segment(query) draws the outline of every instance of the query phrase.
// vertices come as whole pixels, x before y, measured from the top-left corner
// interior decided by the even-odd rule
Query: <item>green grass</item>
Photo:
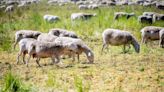
[[[41,91],[48,92],[58,91],[65,92],[118,92],[157,92],[155,91],[162,92],[163,84],[163,72],[164,50],[158,47],[158,41],[152,42],[147,45],[141,45],[141,51],[138,55],[132,47],[128,54],[122,54],[122,46],[109,46],[109,52],[105,51],[102,55],[100,54],[102,46],[102,39],[101,35],[103,31],[107,28],[115,28],[129,31],[136,37],[139,42],[141,41],[140,30],[146,26],[150,26],[150,24],[140,24],[137,20],[137,16],[142,14],[145,11],[149,11],[161,13],[164,13],[164,11],[156,9],[155,7],[129,6],[118,6],[102,7],[96,10],[80,10],[74,5],[70,4],[63,6],[48,6],[44,3],[40,3],[39,5],[31,5],[29,9],[22,10],[18,9],[11,14],[6,14],[0,11],[0,77],[0,89],[4,90],[10,86],[11,88],[6,90],[13,90],[16,85],[17,88],[22,89],[26,89],[22,83],[22,81],[30,85],[31,90],[37,92]],[[75,31],[85,42],[93,51],[95,55],[95,64],[87,65],[89,64],[83,64],[83,62],[87,62],[86,56],[82,54],[80,58],[81,63],[72,63],[71,59],[61,60],[64,64],[59,67],[48,65],[51,61],[48,59],[42,59],[40,62],[43,67],[42,68],[38,68],[33,58],[29,63],[29,68],[22,64],[20,65],[16,65],[16,59],[17,53],[19,48],[17,47],[16,51],[12,51],[12,46],[14,39],[14,34],[17,30],[26,29],[37,30],[43,32],[48,32],[49,29],[57,27]],[[80,12],[97,13],[97,16],[85,21],[79,20],[71,22],[70,17],[71,13],[75,13],[76,12]],[[122,18],[118,20],[114,20],[114,12],[120,12],[118,11],[134,12],[136,16],[129,19]],[[54,15],[59,16],[61,20],[55,23],[49,23],[43,20],[43,16],[46,14],[50,14]],[[152,24],[154,26],[159,26],[164,27],[164,21],[158,21]],[[15,74],[8,74],[9,77],[5,76],[5,75],[8,70],[8,62],[11,66],[11,72]],[[12,82],[15,86],[12,86],[11,87]],[[14,75],[19,75],[19,78]],[[5,78],[4,82],[1,81]],[[24,92],[23,90],[18,92]]]

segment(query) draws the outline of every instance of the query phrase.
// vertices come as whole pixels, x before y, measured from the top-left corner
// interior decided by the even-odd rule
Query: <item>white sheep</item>
[[[96,14],[84,13],[72,13],[71,15],[71,19],[72,21],[77,19],[81,19],[86,20],[92,18],[90,17],[96,16]]]
[[[38,58],[36,59],[36,63],[38,64],[39,67],[41,65],[39,64],[40,58],[51,58],[53,62],[51,63],[56,63],[60,62],[60,56],[62,55],[66,52],[68,52],[68,49],[66,48],[61,45],[51,42],[44,42],[36,41],[31,43],[29,48],[28,51],[29,56],[28,58],[27,65],[28,67],[28,63],[32,55],[34,58]],[[58,61],[55,61],[56,60]]]
[[[16,45],[21,39],[26,38],[33,38],[37,39],[37,38],[41,33],[41,32],[29,30],[19,30],[21,31],[17,31],[15,34],[15,37],[14,50]]]
[[[148,23],[153,24],[151,23],[155,22],[154,18],[150,16],[149,16],[142,15],[138,16],[138,21],[141,23]]]
[[[77,7],[81,10],[84,9],[88,9],[88,6],[86,5],[80,5]]]
[[[121,12],[117,12],[114,14],[114,18],[115,20],[119,18],[120,17],[126,17],[126,19],[128,19],[133,16],[135,16],[135,14],[133,13]]]
[[[39,35],[37,39],[39,41],[44,42],[42,41],[47,42],[51,42],[56,41],[54,40],[58,37],[56,36],[51,34],[43,33]]]
[[[19,62],[19,58],[22,54],[24,65],[26,63],[25,60],[25,56],[28,52],[28,49],[31,43],[35,41],[36,41],[36,39],[30,38],[23,38],[25,39],[21,39],[19,43],[19,51],[17,57],[17,65]]]
[[[134,48],[137,53],[141,52],[140,51],[140,46],[133,35],[129,32],[116,29],[109,29],[111,28],[104,30],[103,34],[102,32],[103,43],[102,52],[104,48],[107,48],[108,44],[116,46],[123,45],[124,54],[126,51],[126,47],[127,45],[130,46],[130,43]]]
[[[75,32],[66,30],[64,29],[56,28],[52,28],[54,29],[50,29],[48,34],[49,34],[61,37],[65,37],[78,38],[78,37]]]
[[[43,16],[44,20],[45,20],[51,23],[55,22],[61,19],[57,16],[51,15],[45,15]]]
[[[78,56],[78,62],[79,60],[79,55],[82,54],[83,51],[86,55],[89,62],[89,63],[93,63],[94,61],[94,54],[90,48],[80,39],[76,39],[67,37],[59,37],[55,39],[55,43],[58,44],[62,45],[71,51],[73,51],[71,53],[67,53],[68,55],[72,54],[73,56],[73,60],[75,60],[74,55],[75,57],[75,52]]]
[[[141,43],[147,43],[148,40],[159,40],[159,33],[162,28],[162,27],[151,26],[147,26],[143,28],[142,28],[140,32],[141,32],[141,34],[142,38]]]

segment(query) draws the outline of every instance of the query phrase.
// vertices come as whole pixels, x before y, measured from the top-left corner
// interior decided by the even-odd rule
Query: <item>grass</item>
[[[124,11],[129,12],[134,12],[137,16],[141,14],[145,11],[151,11],[160,13],[164,13],[164,11],[156,9],[155,7],[129,6],[118,6],[102,7],[96,10],[80,10],[74,5],[69,4],[61,7],[57,6],[48,6],[44,3],[40,3],[39,5],[31,5],[30,9],[20,10],[18,9],[11,14],[6,14],[0,11],[0,77],[0,89],[5,89],[4,84],[8,82],[2,82],[4,78],[8,78],[5,73],[10,70],[14,75],[5,80],[17,81],[13,83],[19,88],[24,88],[22,82],[27,84],[31,86],[31,91],[42,92],[40,91],[49,92],[60,92],[58,91],[65,92],[129,92],[162,92],[164,85],[164,77],[163,79],[164,71],[164,54],[163,56],[164,50],[158,47],[158,41],[152,42],[147,45],[141,45],[141,51],[139,54],[135,53],[133,49],[130,49],[129,53],[125,54],[122,54],[122,46],[109,46],[109,52],[105,51],[102,55],[100,54],[102,46],[102,41],[101,34],[105,28],[113,28],[122,29],[132,32],[139,42],[141,39],[139,31],[145,26],[149,26],[151,24],[141,24],[137,22],[137,17],[133,17],[127,20],[124,18],[114,21],[113,18],[114,12]],[[83,62],[87,62],[85,55],[81,55],[80,59],[81,63],[72,63],[70,59],[61,60],[64,64],[59,67],[53,65],[49,65],[51,59],[42,59],[40,62],[43,67],[38,68],[33,58],[29,63],[29,68],[22,64],[16,66],[16,56],[19,48],[12,52],[12,46],[14,37],[14,33],[18,30],[22,29],[26,29],[37,30],[43,32],[48,32],[49,29],[57,27],[75,31],[86,43],[93,51],[95,55],[95,64],[83,64]],[[81,20],[71,22],[70,17],[71,13],[75,12],[80,12],[97,13],[97,16],[85,21]],[[59,16],[61,20],[55,23],[48,23],[43,20],[43,14],[51,14]],[[152,24],[154,26],[159,26],[164,27],[164,21],[158,21]],[[19,75],[18,79],[15,75]],[[10,64],[10,69],[8,68]],[[12,83],[8,83],[8,85]]]

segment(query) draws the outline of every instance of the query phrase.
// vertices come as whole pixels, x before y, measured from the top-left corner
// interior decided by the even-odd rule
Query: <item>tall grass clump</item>
[[[23,84],[22,82],[18,77],[18,76],[12,74],[11,71],[7,73],[4,77],[3,83],[4,83],[2,87],[2,88],[1,92],[30,92],[30,89]]]

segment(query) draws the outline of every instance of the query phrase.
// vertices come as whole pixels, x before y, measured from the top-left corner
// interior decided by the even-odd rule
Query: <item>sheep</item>
[[[72,21],[77,19],[81,19],[86,20],[92,18],[90,17],[96,16],[96,14],[84,13],[72,13],[71,15],[71,19]]]
[[[141,52],[140,51],[140,46],[139,44],[133,35],[129,32],[116,29],[109,29],[111,28],[104,30],[104,32],[102,34],[103,41],[103,45],[101,53],[102,53],[104,48],[107,48],[108,44],[116,46],[123,45],[124,54],[125,52],[126,54],[126,46],[128,45],[130,49],[130,45],[131,43],[137,53]]]
[[[135,14],[133,13],[120,12],[117,12],[114,14],[114,18],[115,20],[119,18],[120,17],[126,17],[126,19],[128,19],[133,16],[135,16]]]
[[[160,38],[159,45],[160,47],[164,48],[164,28],[162,28],[159,33],[159,40]]]
[[[141,15],[146,16],[150,16],[152,17],[157,13],[153,12],[143,12],[143,14]]]
[[[157,3],[156,6],[158,9],[164,10],[164,3]]]
[[[72,53],[73,57],[73,62],[75,60],[74,55],[77,54],[78,56],[78,62],[79,60],[79,55],[82,54],[83,51],[86,55],[89,62],[89,63],[93,63],[94,61],[94,54],[90,48],[80,39],[77,39],[65,37],[59,37],[55,39],[55,43],[57,44],[61,44],[62,45],[73,52],[69,53],[67,53],[65,54],[71,55]]]
[[[98,9],[98,5],[96,4],[90,4],[92,5],[88,5],[88,9]]]
[[[50,29],[48,34],[49,34],[61,37],[65,37],[78,38],[78,37],[75,32],[66,30],[65,29],[55,28],[54,29]]]
[[[36,61],[36,62],[40,68],[41,65],[39,64],[40,58],[49,58],[49,56],[52,60],[53,65],[55,63],[59,63],[60,61],[60,56],[64,54],[66,52],[68,52],[68,49],[59,44],[58,44],[51,42],[45,42],[35,41],[31,43],[28,49],[28,55],[29,53],[28,61],[26,63],[28,67],[28,63],[32,55],[34,57],[32,58],[37,58]],[[56,59],[57,61],[54,60]]]
[[[164,22],[164,14],[160,14],[156,13],[153,17],[156,21],[161,20],[163,20]]]
[[[147,27],[142,28],[140,32],[141,32],[142,39],[141,42],[143,44],[147,43],[148,40],[159,40],[159,33],[160,31],[163,27],[149,26],[145,26]]]
[[[30,38],[23,38],[25,39],[21,39],[19,43],[19,49],[20,49],[18,54],[17,57],[17,65],[19,62],[19,57],[23,54],[22,58],[23,56],[23,61],[25,65],[25,56],[28,52],[28,47],[29,49],[30,43],[31,43],[35,41],[36,41],[36,39]]]
[[[84,9],[88,9],[88,6],[86,5],[80,5],[78,6],[80,10]]]
[[[16,32],[15,35],[15,39],[14,48],[15,50],[16,45],[21,39],[26,38],[32,38],[37,39],[37,38],[41,33],[41,32],[29,30],[20,30]]]
[[[45,15],[43,16],[44,20],[45,20],[51,23],[55,22],[61,19],[57,16],[51,15]]]
[[[10,5],[6,7],[5,12],[10,12],[14,11],[14,5]]]
[[[154,18],[150,16],[147,16],[141,15],[139,16],[138,17],[138,21],[141,23],[146,23],[144,22],[148,23],[153,24],[151,23],[155,22]]]
[[[58,37],[57,36],[45,33],[43,33],[39,35],[37,39],[39,41],[44,42],[42,41],[47,42],[51,42],[56,41],[54,40]]]

